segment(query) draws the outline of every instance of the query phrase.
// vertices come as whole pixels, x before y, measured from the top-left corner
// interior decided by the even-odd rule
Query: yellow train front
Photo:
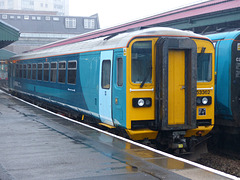
[[[163,34],[154,34],[134,37],[129,43],[126,50],[127,55],[126,60],[127,64],[126,83],[126,130],[131,139],[137,140],[152,139],[156,139],[161,146],[172,149],[184,149],[188,151],[197,144],[204,139],[203,137],[210,132],[214,124],[214,48],[211,42],[204,37],[188,32],[170,32]]]

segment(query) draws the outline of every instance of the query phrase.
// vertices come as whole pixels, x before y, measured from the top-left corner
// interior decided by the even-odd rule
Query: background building
[[[68,16],[69,12],[69,0],[0,0],[0,20],[12,26],[18,28],[21,34],[18,41],[5,48],[6,49],[13,52],[17,54],[49,43],[71,37],[94,30],[99,29],[99,20],[97,14],[89,17],[76,17]]]
[[[53,11],[57,12],[57,15],[69,15],[69,0],[0,0],[0,9],[14,10],[18,10],[37,11]]]
[[[18,54],[28,50],[36,48],[40,46],[60,40],[78,35],[84,33],[95,30],[100,28],[98,14],[92,16],[86,17],[64,16],[59,16],[56,12],[50,11],[32,11],[10,10],[0,10],[0,19],[10,25],[19,29],[20,33],[20,37],[18,41],[4,48],[17,54]]]

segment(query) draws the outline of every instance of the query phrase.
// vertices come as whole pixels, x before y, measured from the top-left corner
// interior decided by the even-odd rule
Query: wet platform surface
[[[227,179],[227,178],[174,159],[166,157],[160,154],[108,135],[90,128],[68,121],[63,118],[34,107],[10,96],[4,93],[0,89],[0,180],[17,179],[28,180],[47,179],[56,180],[99,179],[135,179],[139,180],[154,179]]]

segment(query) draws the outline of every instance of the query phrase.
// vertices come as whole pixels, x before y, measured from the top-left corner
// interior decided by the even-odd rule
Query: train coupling
[[[187,148],[187,144],[185,136],[184,138],[186,132],[184,131],[175,131],[173,132],[172,133],[172,138],[169,144],[169,148],[174,149],[183,149]]]

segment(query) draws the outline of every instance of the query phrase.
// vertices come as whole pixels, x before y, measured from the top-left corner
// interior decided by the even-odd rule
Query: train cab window
[[[210,82],[212,79],[212,54],[208,53],[198,53],[197,60],[197,81],[200,82]]]
[[[117,61],[117,85],[119,86],[123,86],[123,59],[122,58],[118,58]]]
[[[22,78],[22,64],[20,64],[19,67],[19,78]]]
[[[23,66],[23,78],[26,78],[27,76],[27,68],[26,70],[27,65],[25,63]]]
[[[27,75],[27,79],[31,79],[31,64],[28,64],[27,67],[27,71],[28,71]]]
[[[57,63],[56,62],[52,62],[51,65],[50,70],[51,68],[50,75],[50,81],[52,82],[56,82],[57,78]]]
[[[104,89],[110,89],[110,82],[111,66],[111,61],[109,60],[104,60],[102,63],[102,72],[101,87]]]
[[[65,83],[66,77],[66,62],[59,62],[58,67],[58,82],[61,83]]]
[[[69,61],[68,64],[68,83],[71,84],[76,84],[76,77],[77,63],[76,61]]]
[[[32,64],[32,79],[35,80],[36,80],[36,64]]]
[[[45,63],[44,64],[44,81],[49,81],[49,63],[47,62]]]
[[[40,63],[37,65],[38,73],[38,80],[42,80],[42,70],[43,72],[42,67],[42,63]]]
[[[131,59],[131,79],[133,83],[151,83],[152,81],[152,42],[150,41],[137,41],[139,42],[135,42],[132,46]]]

